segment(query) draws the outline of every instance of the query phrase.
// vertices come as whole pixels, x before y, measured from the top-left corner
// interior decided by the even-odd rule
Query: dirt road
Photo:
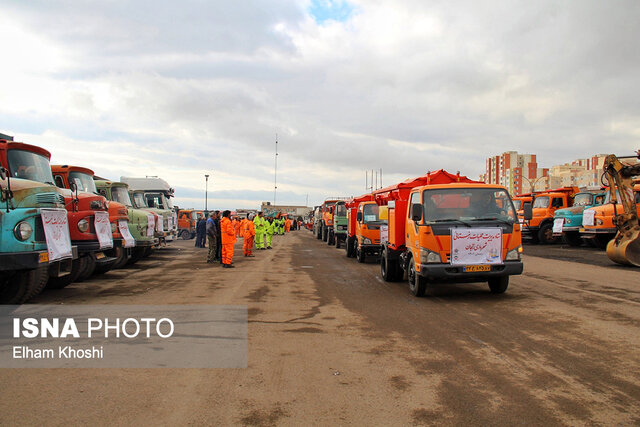
[[[43,293],[34,303],[96,304],[240,304],[249,306],[249,368],[232,370],[160,369],[62,369],[0,370],[0,424],[172,424],[314,425],[318,424],[387,425],[536,424],[541,425],[640,424],[640,271],[631,269],[525,256],[525,275],[513,278],[506,295],[491,295],[486,284],[451,285],[439,289],[434,296],[418,299],[411,296],[405,283],[382,282],[377,263],[360,264],[302,230],[276,239],[273,251],[258,251],[255,258],[236,257],[237,269],[225,269],[205,264],[205,250],[193,248],[193,241],[180,241],[129,269],[119,270],[60,291]]]

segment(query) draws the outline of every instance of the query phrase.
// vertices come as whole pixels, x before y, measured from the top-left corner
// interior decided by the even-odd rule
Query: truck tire
[[[356,248],[356,257],[359,263],[365,263],[366,259],[366,254],[363,250],[362,251],[360,247],[357,243],[355,244]]]
[[[322,228],[322,241],[326,242],[328,238],[328,229],[323,223]]]
[[[319,241],[322,237],[322,227],[320,226],[316,226],[315,229],[316,235],[316,237]]]
[[[20,270],[12,272],[8,272],[0,276],[0,304],[21,304],[37,294],[36,289],[42,285],[42,270],[46,273],[46,268],[40,268],[29,270]]]
[[[328,231],[327,244],[330,246],[334,245],[335,234],[334,233],[332,229],[329,229]]]
[[[381,274],[384,280],[388,282],[393,282],[398,280],[399,273],[398,271],[400,268],[398,262],[393,260],[389,259],[387,248],[383,248],[380,260],[381,270]]]
[[[337,236],[336,234],[335,239],[335,247],[338,249],[340,249],[341,244],[341,240],[340,236]]]
[[[91,253],[87,256],[85,256],[87,262],[86,267],[83,271],[81,271],[76,280],[77,282],[81,282],[88,279],[94,272],[97,265],[95,255]]]
[[[192,238],[191,235],[191,234],[188,229],[184,229],[180,231],[180,238],[184,240],[188,240]]]
[[[579,232],[575,231],[571,231],[573,232],[564,232],[562,236],[563,241],[570,246],[575,247],[581,246],[583,242],[582,243],[582,239],[580,236]]]
[[[408,279],[409,288],[412,294],[417,297],[421,297],[425,294],[426,286],[426,280],[416,272],[415,267],[415,263],[413,258],[410,259],[407,277]]]
[[[348,236],[347,236],[345,240],[345,249],[346,255],[348,258],[352,258],[353,256],[353,247],[352,242],[353,238]]]
[[[538,232],[538,239],[541,244],[552,244],[557,241],[557,237],[553,237],[553,227],[552,223],[548,222],[543,224],[540,228]]]
[[[42,290],[46,287],[49,277],[48,266],[43,266],[34,270],[33,285],[29,290],[25,302],[26,302],[33,298],[42,292]]]
[[[73,260],[72,265],[71,272],[65,276],[57,277],[50,277],[46,285],[46,289],[61,289],[67,286],[75,281],[79,275],[86,267],[86,257],[80,257]]]
[[[509,276],[502,276],[498,277],[493,277],[488,280],[488,283],[491,293],[496,294],[502,294],[507,290],[509,282]]]

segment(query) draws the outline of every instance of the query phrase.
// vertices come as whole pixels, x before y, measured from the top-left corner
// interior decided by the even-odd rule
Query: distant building
[[[546,175],[547,170],[538,168],[537,162],[535,154],[520,154],[515,151],[509,151],[497,156],[491,157],[486,160],[486,172],[481,177],[484,182],[488,183],[501,185],[507,188],[511,194],[517,194],[530,192],[530,183],[533,183],[538,178]],[[535,188],[538,189],[538,184]]]
[[[276,213],[286,213],[290,215],[296,217],[301,216],[303,217],[307,215],[312,208],[305,206],[296,206],[276,205],[272,205],[271,202],[263,202],[261,205],[261,211],[266,215]]]

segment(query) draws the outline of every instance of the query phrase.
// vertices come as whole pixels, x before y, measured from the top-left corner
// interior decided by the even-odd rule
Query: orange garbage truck
[[[406,276],[410,290],[414,296],[422,296],[437,284],[456,282],[488,282],[491,293],[504,293],[507,289],[511,275],[519,275],[523,272],[521,232],[516,213],[507,189],[503,186],[481,183],[460,175],[440,170],[375,191],[375,198],[379,205],[388,205],[388,241],[383,244],[380,260],[382,277],[387,281],[399,280]]]
[[[554,216],[556,210],[572,207],[575,195],[580,192],[577,187],[563,187],[556,189],[534,194],[532,202],[527,202],[523,203],[523,209],[519,221],[522,226],[522,238],[534,244],[540,243],[545,244],[552,244],[559,240],[559,236],[554,236],[553,229]]]
[[[199,211],[191,209],[180,209],[177,216],[178,226],[178,235],[181,239],[186,240],[193,239],[196,234],[196,228],[198,219],[198,215],[204,215],[203,211]]]
[[[345,241],[345,249],[347,257],[356,257],[356,249],[358,236],[357,235],[357,213],[361,204],[367,202],[373,202],[374,198],[373,194],[367,194],[350,199],[346,201],[345,206],[347,210],[347,235]]]

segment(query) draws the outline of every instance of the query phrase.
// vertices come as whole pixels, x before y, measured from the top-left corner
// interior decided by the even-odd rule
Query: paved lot
[[[155,369],[76,369],[0,370],[0,424],[65,424],[69,423],[303,425],[319,424],[450,425],[536,424],[541,425],[640,424],[640,270],[611,265],[603,252],[579,248],[585,255],[557,256],[562,247],[525,247],[525,275],[513,278],[505,295],[491,295],[486,284],[451,285],[438,289],[434,296],[418,299],[411,296],[405,283],[383,283],[376,263],[360,264],[302,230],[276,239],[274,251],[259,251],[256,258],[237,258],[235,270],[205,264],[206,250],[193,248],[193,241],[179,241],[130,268],[111,272],[63,290],[43,293],[33,303],[98,304],[244,304],[249,308],[249,368],[231,370]]]

